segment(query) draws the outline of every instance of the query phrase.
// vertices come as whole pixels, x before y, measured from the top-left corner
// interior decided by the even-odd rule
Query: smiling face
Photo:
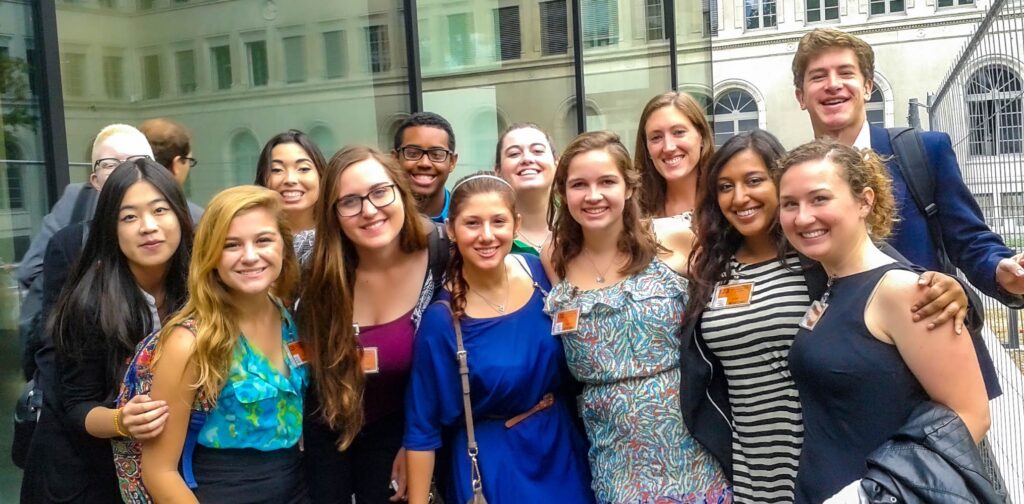
[[[746,149],[733,156],[724,166],[719,174],[717,182],[717,197],[719,206],[727,221],[744,237],[761,237],[768,234],[772,224],[775,220],[778,204],[775,185],[762,158],[751,149]]]
[[[625,202],[629,195],[621,172],[611,155],[606,150],[591,150],[575,156],[569,163],[566,182],[566,206],[572,218],[586,231],[609,231],[617,234],[621,229]]]
[[[785,173],[779,182],[780,220],[786,238],[801,253],[829,267],[840,264],[845,256],[855,249],[868,238],[865,219],[870,211],[874,196],[873,191],[867,187],[859,198],[854,196],[849,185],[841,175],[838,168],[829,160],[814,160],[792,166]]]
[[[224,247],[217,269],[217,275],[232,295],[264,295],[269,292],[273,284],[278,278],[282,270],[284,251],[284,241],[277,226],[277,220],[266,208],[259,207],[239,212],[232,220],[225,238]]]
[[[668,182],[685,178],[696,173],[696,168],[700,159],[702,138],[699,132],[689,119],[673,105],[668,105],[653,112],[648,119],[644,127],[648,152],[658,173]]]
[[[502,177],[508,181],[517,192],[533,190],[549,191],[553,181],[556,163],[552,150],[545,133],[534,128],[521,128],[510,131],[502,140],[500,160],[498,170]]]
[[[285,211],[292,213],[307,212],[311,215],[319,193],[320,177],[309,154],[298,143],[283,143],[275,146],[271,153],[271,163],[266,182],[268,188],[277,192],[281,195]]]
[[[459,206],[457,214],[450,218],[449,223],[450,235],[466,265],[481,270],[491,270],[502,265],[505,257],[510,253],[518,224],[507,201],[498,192],[484,192],[470,196]]]
[[[399,153],[397,158],[402,167],[410,174],[411,189],[418,199],[425,199],[433,197],[443,190],[449,175],[454,168],[458,158],[457,154],[451,152],[443,162],[433,162],[425,152],[419,160],[409,160]],[[403,131],[401,147],[416,147],[422,150],[440,149],[449,150],[449,140],[447,132],[441,128],[429,126],[410,126]]]
[[[115,133],[105,139],[94,147],[92,154],[93,170],[90,176],[90,184],[99,192],[113,170],[95,167],[95,162],[104,159],[115,159],[121,161],[138,156],[147,156],[152,160],[154,152],[144,136],[140,134]]]
[[[138,279],[144,271],[166,268],[167,264],[179,246],[181,239],[181,231],[179,222],[166,198],[150,182],[138,181],[127,190],[120,205],[117,230],[119,246],[127,261],[130,269]]]
[[[803,77],[802,89],[796,89],[796,97],[802,109],[808,111],[816,137],[827,135],[836,138],[844,137],[855,138],[866,119],[865,104],[872,90],[872,83],[866,79],[859,65],[855,52],[848,48],[836,48],[824,51],[809,61]]]
[[[379,249],[397,244],[397,240],[405,222],[405,206],[385,168],[373,158],[367,158],[344,169],[338,180],[338,191],[335,214],[342,232],[359,249]],[[362,197],[370,195],[370,200],[363,198],[361,211],[358,215],[342,217],[337,210],[340,202],[348,198]],[[383,205],[379,208],[372,203],[373,199],[379,202],[388,200],[378,193],[384,191],[390,185],[394,200],[389,204]]]

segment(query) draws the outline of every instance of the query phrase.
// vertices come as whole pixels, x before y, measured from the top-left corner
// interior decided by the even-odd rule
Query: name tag
[[[816,325],[822,318],[829,305],[818,300],[814,300],[800,321],[799,326],[812,332]]]
[[[366,374],[374,374],[379,373],[379,366],[378,347],[363,347],[360,351],[360,361],[362,370]]]
[[[577,331],[579,319],[579,309],[576,308],[575,308],[558,311],[552,321],[552,335],[558,335]]]
[[[747,283],[742,283],[717,286],[714,292],[710,308],[717,309],[749,305],[751,301],[754,284],[752,281]]]
[[[304,348],[300,341],[294,341],[287,344],[288,356],[293,367],[300,367],[308,363]]]

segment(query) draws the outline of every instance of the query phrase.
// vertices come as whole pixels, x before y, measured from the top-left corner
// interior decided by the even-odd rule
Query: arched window
[[[231,157],[230,161],[234,174],[233,184],[245,184],[253,181],[261,147],[254,135],[248,131],[242,131],[235,134],[232,138],[230,144],[230,153]]]
[[[334,154],[337,149],[335,144],[334,135],[328,127],[321,125],[317,125],[309,130],[309,136],[319,149],[324,156],[328,159]]]
[[[872,90],[871,95],[868,100],[865,107],[867,119],[868,123],[873,126],[885,127],[885,120],[884,97],[882,91],[876,88]]]
[[[966,95],[968,110],[969,143],[970,155],[993,155],[1022,152],[1022,83],[1020,77],[1012,70],[1004,65],[994,64],[979,69],[967,83]]]
[[[736,134],[758,128],[758,109],[756,101],[749,93],[738,89],[731,89],[720,95],[714,103],[714,121],[715,145],[719,147],[730,138]]]

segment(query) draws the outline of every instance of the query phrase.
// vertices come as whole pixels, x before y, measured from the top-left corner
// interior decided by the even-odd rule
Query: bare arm
[[[887,273],[880,283],[874,296],[869,302],[865,315],[865,323],[874,336],[882,341],[894,344],[908,367],[931,398],[955,411],[963,420],[976,442],[984,436],[990,425],[987,394],[975,350],[969,337],[956,334],[952,323],[946,323],[929,331],[926,322],[915,322],[910,309],[918,293],[918,276],[911,272],[898,270]]]
[[[153,399],[166,401],[169,408],[169,414],[162,434],[142,444],[142,473],[144,484],[155,502],[198,502],[179,474],[178,465],[187,432],[191,410],[196,392],[190,385],[197,380],[197,372],[191,362],[195,338],[189,330],[180,327],[163,336],[167,339],[162,342],[161,353],[153,374],[153,384],[150,395]]]
[[[435,461],[435,451],[422,451],[406,450],[408,488],[408,500],[410,504],[427,504]]]
[[[549,238],[543,246],[540,252],[540,257],[544,270],[547,275],[550,282],[553,286],[561,280],[555,272],[552,262],[552,255],[551,238]]]

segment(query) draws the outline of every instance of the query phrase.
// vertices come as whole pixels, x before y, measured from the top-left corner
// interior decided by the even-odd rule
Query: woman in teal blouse
[[[190,298],[182,311],[166,324],[154,353],[152,397],[167,401],[171,411],[163,434],[142,446],[142,480],[155,502],[239,502],[308,503],[298,446],[302,425],[303,398],[308,380],[305,358],[291,319],[278,300],[289,295],[299,273],[289,230],[277,193],[251,185],[227,189],[213,198],[198,229],[189,274]],[[178,469],[183,450],[192,444],[190,422],[202,417],[205,410],[207,418],[196,436],[191,465],[194,480],[183,478]]]

